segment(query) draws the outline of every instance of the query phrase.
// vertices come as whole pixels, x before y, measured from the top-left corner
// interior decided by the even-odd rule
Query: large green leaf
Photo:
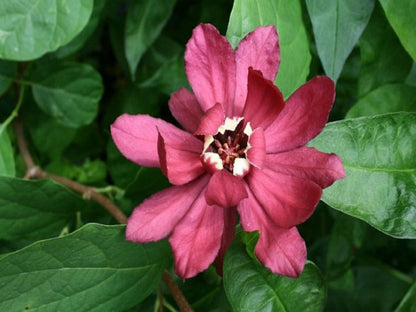
[[[399,2],[392,0],[379,0],[384,10],[389,21],[399,38],[402,44],[407,51],[412,57],[415,62],[416,60],[416,36],[415,32],[416,26],[416,21],[414,17],[416,10],[416,0],[403,0]]]
[[[3,128],[3,124],[0,124],[0,176],[15,176],[15,165],[13,149],[6,129]]]
[[[267,311],[282,312],[299,311],[309,312],[316,311],[322,311],[324,303],[326,292],[324,281],[318,268],[311,262],[307,262],[303,272],[299,278],[295,279],[282,276],[272,273],[250,257],[247,253],[243,244],[237,243],[233,243],[229,249],[226,255],[224,263],[224,285],[227,296],[232,306],[234,311],[254,311],[258,312]]]
[[[0,95],[1,95],[8,89],[10,85],[13,80],[11,80],[15,77],[17,70],[17,64],[13,62],[9,62],[0,60]]]
[[[330,206],[352,216],[360,218],[381,231],[394,237],[407,238],[416,238],[416,113],[396,113],[369,117],[365,117],[329,123],[318,137],[311,141],[310,145],[326,152],[333,152],[339,155],[343,161],[347,177],[337,182],[332,186],[324,190],[323,199]]]
[[[0,58],[23,61],[35,59],[41,56],[47,52],[53,51],[69,42],[72,39],[84,28],[88,21],[92,11],[93,5],[93,0],[22,0],[4,1],[0,1]]]
[[[281,62],[278,75],[275,82],[278,86],[286,98],[301,85],[305,82],[308,74],[311,57],[309,51],[309,47],[307,35],[305,27],[303,23],[300,1],[296,0],[289,1],[283,0],[235,0],[234,5],[232,10],[226,35],[232,46],[235,48],[244,36],[259,26],[270,25],[275,25],[279,36],[279,40],[281,55]]]
[[[374,6],[374,0],[335,0],[331,1],[323,0],[306,0],[307,7],[312,24],[318,53],[325,72],[329,77],[336,82],[343,68],[345,61],[354,47],[367,24]]]
[[[416,111],[416,87],[412,87],[404,84],[389,84],[380,87],[369,93],[358,101],[349,111],[345,117],[350,118],[365,116],[368,116],[386,113],[403,111],[414,112]]]
[[[158,36],[171,14],[176,1],[177,0],[161,0],[157,1],[149,0],[137,0],[129,2],[128,10],[125,28],[125,53],[132,78],[134,77],[137,66],[143,54]]]
[[[406,294],[403,298],[399,305],[394,311],[395,312],[412,312],[416,311],[416,283],[415,281]]]
[[[92,67],[86,64],[66,63],[58,63],[54,64],[43,64],[38,66],[31,78],[32,89],[34,97],[38,105],[44,112],[53,117],[61,124],[68,127],[77,128],[92,122],[98,111],[98,102],[100,101],[103,91],[103,87],[100,74]]]
[[[12,240],[15,239],[41,239],[59,235],[62,230],[75,216],[77,211],[82,210],[86,203],[80,197],[69,191],[65,188],[49,180],[39,180],[33,181],[7,177],[0,177],[0,239]]]
[[[358,93],[360,97],[382,85],[389,83],[399,82],[403,82],[408,74],[412,65],[412,59],[403,48],[393,30],[389,24],[381,7],[377,4],[372,15],[367,27],[360,38],[359,42],[361,61],[360,75],[358,81]]]
[[[106,226],[94,224],[90,224],[71,234],[63,237],[38,242],[16,252],[4,256],[0,261],[0,311],[60,311],[64,312],[101,311],[124,311],[140,302],[154,290],[158,283],[164,269],[169,263],[169,248],[166,241],[144,245],[136,244],[125,241],[124,226]]]

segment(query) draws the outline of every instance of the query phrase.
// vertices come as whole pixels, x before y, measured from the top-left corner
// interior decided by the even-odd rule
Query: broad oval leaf
[[[309,67],[311,59],[306,29],[303,23],[302,16],[301,5],[299,0],[285,1],[287,0],[235,0],[231,14],[226,35],[232,46],[235,48],[244,36],[259,26],[271,25],[275,25],[279,36],[279,40],[281,55],[281,61],[278,74],[275,82],[279,87],[286,98],[295,90],[306,81],[307,76],[309,72]]]
[[[57,236],[68,223],[75,218],[76,213],[85,207],[85,201],[62,186],[50,180],[38,180],[34,181],[8,177],[0,177],[0,239],[10,240],[19,239],[29,239],[33,240],[46,238]]]
[[[98,109],[98,104],[103,93],[103,86],[100,74],[94,68],[87,64],[65,63],[59,63],[55,64],[45,64],[39,65],[31,78],[32,89],[34,97],[38,105],[44,112],[53,117],[61,124],[68,127],[77,128],[91,123],[96,116]]]
[[[64,237],[40,241],[18,251],[7,255],[0,259],[0,311],[60,311],[64,312],[83,311],[124,311],[140,302],[155,289],[165,268],[169,263],[169,254],[170,250],[166,241],[144,245],[131,243],[125,240],[124,226],[107,226],[95,224],[88,224],[77,231]]]
[[[322,151],[337,153],[343,161],[347,176],[330,187],[324,190],[322,199],[330,206],[345,213],[363,220],[381,231],[394,237],[403,238],[416,238],[416,113],[394,113],[346,120],[330,123],[326,126],[321,134],[312,141],[310,145]]]
[[[395,31],[401,42],[404,47],[407,51],[412,57],[415,62],[416,60],[416,37],[415,33],[416,25],[416,21],[414,17],[416,10],[416,0],[403,0],[399,2],[392,0],[379,0],[386,14],[387,18]]]
[[[93,5],[93,0],[14,0],[12,1],[0,1],[0,58],[21,61],[32,60],[37,58],[48,52],[53,51],[69,42],[72,39],[84,28],[88,21],[92,11]]]
[[[267,311],[281,312],[301,311],[305,312],[322,311],[324,304],[326,293],[325,283],[319,270],[312,262],[308,261],[305,266],[304,270],[300,277],[296,279],[282,276],[272,273],[250,257],[241,243],[233,243],[229,249],[226,255],[224,263],[224,287],[228,298],[234,311],[254,311],[258,312]]]
[[[149,46],[150,46],[160,33],[163,27],[172,13],[176,0],[160,0],[156,1],[150,0],[145,0],[141,1],[130,1],[127,16],[125,28],[125,53],[131,75],[134,78],[137,66],[142,56]]]
[[[404,84],[388,84],[380,87],[369,93],[358,101],[349,111],[346,116],[346,118],[351,118],[365,116],[370,116],[379,114],[403,111],[414,112],[416,111],[416,87],[412,87]]]
[[[370,18],[374,5],[374,0],[335,0],[331,1],[323,0],[306,0],[307,7],[312,24],[317,50],[325,72],[329,77],[336,82],[343,68],[345,62],[362,33]]]
[[[7,129],[3,128],[4,124],[0,124],[0,176],[15,176],[15,165],[13,149],[7,132]]]

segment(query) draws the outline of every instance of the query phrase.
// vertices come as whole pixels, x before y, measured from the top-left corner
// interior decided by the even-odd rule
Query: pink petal
[[[224,232],[222,237],[221,246],[217,256],[215,260],[216,270],[218,274],[222,276],[223,272],[223,262],[226,252],[234,237],[235,231],[237,213],[235,208],[229,209],[224,209]]]
[[[279,89],[274,85],[272,81],[264,79],[261,72],[249,68],[248,77],[248,94],[243,113],[243,115],[247,121],[249,121],[253,129],[260,127],[266,129],[277,117],[285,105],[283,97]]]
[[[234,116],[240,116],[243,110],[247,95],[247,84],[248,68],[251,67],[262,72],[266,80],[274,81],[277,73],[280,61],[280,52],[277,33],[274,26],[267,26],[265,27],[259,27],[245,37],[240,43],[236,51],[236,92],[234,110]]]
[[[278,226],[287,229],[297,225],[303,222],[310,217],[319,201],[321,196],[322,190],[317,184],[311,181],[273,171],[265,167],[261,170],[252,167],[250,172],[246,179],[250,188],[254,195],[273,222]]]
[[[157,241],[168,236],[176,225],[184,216],[199,196],[203,197],[205,188],[208,182],[209,176],[205,175],[199,179],[185,185],[179,186],[174,186],[156,193],[147,199],[134,210],[128,221],[126,229],[126,236],[127,240],[135,242],[144,243],[152,241]]]
[[[255,198],[253,194],[248,189],[249,197],[241,201],[238,207],[242,228],[246,231],[259,231],[260,236],[255,249],[255,253],[259,260],[274,273],[292,277],[298,277],[302,271],[306,261],[307,255],[306,245],[295,227],[288,229],[279,228],[271,222],[261,206]]]
[[[235,86],[235,56],[231,46],[225,37],[221,35],[215,27],[209,24],[201,24],[193,30],[193,34],[186,47],[185,56],[185,69],[188,79],[196,97],[203,110],[206,111],[217,103],[222,104],[226,113],[231,112],[234,100]]]
[[[175,118],[184,128],[186,130],[192,133],[196,130],[203,115],[203,112],[194,94],[184,88],[182,88],[177,91],[171,95],[169,102],[169,108],[172,114]]]
[[[247,158],[250,163],[258,168],[262,168],[266,157],[265,148],[265,140],[264,133],[262,128],[257,128],[251,135],[249,139],[250,148],[248,149],[247,154]]]
[[[180,135],[183,131],[168,123],[160,119],[157,119],[147,115],[133,115],[123,114],[117,118],[115,122],[111,126],[111,132],[113,140],[120,151],[126,158],[142,166],[151,167],[160,167],[157,147],[158,133],[158,129],[171,134],[170,138],[178,134]]]
[[[335,94],[334,82],[326,76],[318,76],[307,82],[292,94],[278,117],[265,131],[265,136],[267,139],[267,144],[266,149],[267,153],[274,153],[289,150],[301,146],[305,144],[321,132],[326,123],[334,100]]]
[[[219,170],[214,173],[211,178],[208,184],[207,189],[205,194],[207,203],[210,205],[217,205],[226,208],[236,206],[242,199],[247,197],[247,193],[245,189],[244,183],[241,178],[235,176],[227,170]]]
[[[217,103],[209,109],[208,109],[206,113],[201,120],[200,124],[195,132],[196,135],[209,135],[207,134],[215,135],[217,132],[219,127],[224,123],[225,117],[223,109],[221,104]]]
[[[200,194],[195,200],[189,212],[175,228],[172,235],[169,240],[174,254],[175,262],[175,271],[178,276],[182,278],[189,278],[194,276],[207,268],[214,260],[220,248],[224,225],[224,209],[217,206],[207,206],[204,195]]]
[[[162,134],[159,134],[158,141],[158,149],[161,169],[171,184],[180,185],[190,182],[205,172],[204,166],[200,160],[200,154],[203,147],[203,143],[195,138],[191,135],[185,132],[184,132],[183,141],[173,142],[174,143],[165,141]]]
[[[346,176],[344,168],[341,160],[337,155],[324,153],[309,147],[302,147],[286,152],[274,154],[269,154],[266,156],[266,160],[268,167],[275,171],[288,175],[296,176],[300,178],[309,179],[321,186],[322,188],[326,188],[336,181]]]

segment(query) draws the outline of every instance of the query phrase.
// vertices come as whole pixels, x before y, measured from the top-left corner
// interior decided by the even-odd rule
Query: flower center
[[[218,131],[214,136],[206,134],[203,155],[203,162],[209,171],[213,172],[217,170],[225,169],[238,176],[244,176],[249,171],[249,163],[246,156],[249,145],[248,141],[252,131],[249,122],[244,128],[244,118],[234,119],[227,118],[224,124],[219,127]]]

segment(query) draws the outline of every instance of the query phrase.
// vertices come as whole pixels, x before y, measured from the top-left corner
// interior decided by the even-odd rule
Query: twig
[[[182,312],[193,312],[193,310],[189,304],[181,291],[171,275],[166,269],[163,273],[162,278],[165,284],[171,293],[179,307]]]

